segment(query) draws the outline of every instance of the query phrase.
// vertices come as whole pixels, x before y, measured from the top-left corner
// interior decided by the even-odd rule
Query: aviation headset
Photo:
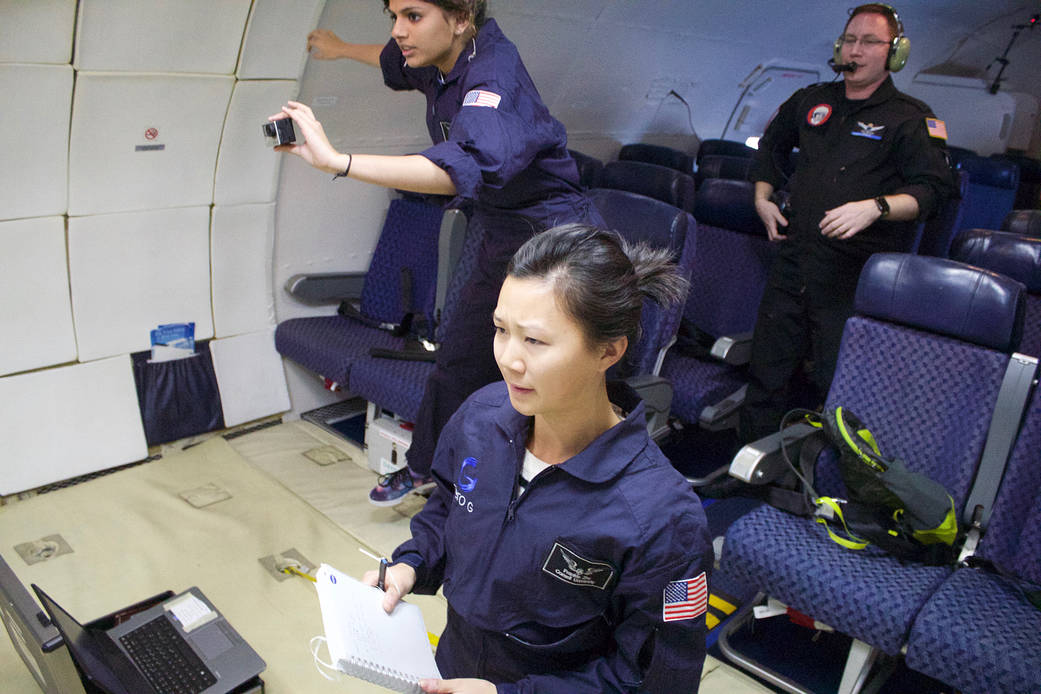
[[[897,28],[897,34],[890,43],[885,68],[891,72],[897,72],[905,66],[909,55],[910,47],[910,41],[904,34],[904,28],[897,12],[892,6],[880,3],[870,3],[872,4],[861,5],[850,10],[850,20],[857,15],[868,12],[886,15],[891,17]],[[833,59],[836,64],[841,63],[842,36],[835,40],[833,47]]]

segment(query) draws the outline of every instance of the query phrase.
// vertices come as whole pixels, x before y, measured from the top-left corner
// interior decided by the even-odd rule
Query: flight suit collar
[[[568,460],[556,466],[574,477],[590,483],[604,483],[616,477],[645,449],[649,441],[646,429],[645,406],[633,389],[623,382],[608,382],[609,399],[627,413],[624,420],[599,436],[582,451]],[[521,414],[512,407],[504,383],[500,398],[496,398],[500,407],[494,418],[496,424],[511,441],[526,442],[532,418]]]
[[[457,80],[465,73],[470,62],[488,46],[490,42],[505,38],[494,19],[487,19],[485,23],[480,29],[476,37],[466,46],[460,54],[455,65],[449,73],[441,78],[442,84],[449,84]]]

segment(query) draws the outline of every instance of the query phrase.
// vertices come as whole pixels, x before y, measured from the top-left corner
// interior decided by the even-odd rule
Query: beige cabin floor
[[[118,472],[71,487],[22,500],[10,499],[0,509],[0,551],[24,583],[37,582],[84,621],[159,591],[199,585],[269,663],[263,676],[269,692],[386,692],[360,680],[328,682],[316,672],[307,649],[308,638],[322,632],[314,589],[301,578],[278,582],[259,568],[258,558],[294,547],[312,562],[325,562],[356,576],[373,564],[358,548],[386,556],[409,535],[409,519],[423,504],[417,496],[394,508],[377,508],[366,501],[375,480],[359,447],[308,422],[294,421],[261,429],[227,440],[216,436],[183,451],[167,447],[161,460]],[[730,666],[708,658],[700,691],[704,694],[741,694],[770,691]],[[0,637],[0,677],[5,694],[39,691],[6,637]],[[75,551],[29,567],[13,551],[14,545],[60,532]],[[209,483],[230,491],[232,498],[199,510],[189,506],[177,494]],[[416,597],[431,632],[443,629],[445,605],[442,597]],[[320,459],[337,461],[321,466],[304,454]]]

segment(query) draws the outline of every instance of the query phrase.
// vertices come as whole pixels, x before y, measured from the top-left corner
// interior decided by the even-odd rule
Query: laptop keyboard
[[[147,679],[160,694],[197,694],[216,682],[216,678],[165,616],[161,615],[120,637],[120,641]]]

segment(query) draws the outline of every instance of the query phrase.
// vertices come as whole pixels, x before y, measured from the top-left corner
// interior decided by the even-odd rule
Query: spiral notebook
[[[365,585],[330,566],[322,564],[316,574],[316,583],[329,655],[337,670],[398,692],[410,694],[422,694],[418,684],[419,679],[441,678],[433,656],[422,613],[416,605],[400,602],[389,616],[382,608],[384,592],[374,587]]]

